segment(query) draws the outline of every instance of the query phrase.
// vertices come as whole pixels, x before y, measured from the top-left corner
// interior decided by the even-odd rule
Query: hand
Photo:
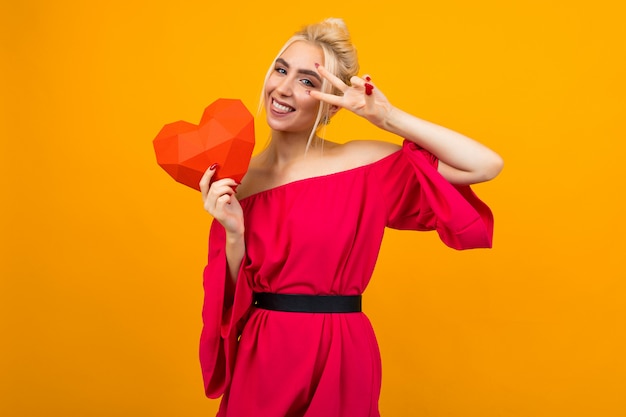
[[[238,184],[234,179],[226,178],[210,183],[218,165],[214,164],[205,172],[199,183],[204,204],[204,208],[217,220],[222,224],[228,234],[234,234],[243,235],[244,228],[243,213],[241,206],[235,196],[235,189]]]
[[[311,90],[310,95],[314,98],[340,108],[344,108],[366,119],[377,126],[383,128],[386,121],[393,108],[385,96],[374,86],[369,76],[358,77],[354,75],[350,80],[351,86],[347,85],[337,77],[326,70],[323,66],[319,65],[317,68],[319,73],[335,87],[343,93],[343,95],[337,95],[324,93],[317,91]]]

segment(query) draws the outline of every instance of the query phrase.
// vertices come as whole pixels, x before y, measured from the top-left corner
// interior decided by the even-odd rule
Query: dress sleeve
[[[245,276],[244,269],[245,258],[239,271],[236,285],[228,278],[225,248],[225,229],[216,221],[212,222],[209,240],[208,262],[203,274],[204,299],[202,312],[203,326],[200,339],[199,356],[206,396],[210,398],[217,398],[223,394],[231,379],[239,337],[252,302],[252,291]]]
[[[469,186],[458,186],[450,184],[437,170],[438,159],[430,153],[412,142],[405,140],[397,162],[388,170],[383,181],[383,190],[388,207],[388,227],[407,230],[436,230],[441,240],[448,246],[455,249],[488,248],[492,247],[493,229],[493,216],[489,207],[478,198]]]

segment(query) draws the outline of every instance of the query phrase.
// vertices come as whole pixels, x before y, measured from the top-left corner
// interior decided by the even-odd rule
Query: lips
[[[273,110],[278,113],[285,114],[292,112],[296,111],[295,110],[294,108],[284,103],[281,103],[274,99],[272,99],[271,105]]]

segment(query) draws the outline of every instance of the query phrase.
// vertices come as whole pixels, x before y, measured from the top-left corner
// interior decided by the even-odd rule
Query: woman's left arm
[[[317,69],[333,86],[342,91],[343,95],[324,94],[318,91],[310,91],[311,96],[335,106],[345,108],[366,119],[380,128],[407,139],[426,149],[439,159],[439,171],[450,183],[467,185],[491,180],[499,174],[503,166],[503,160],[497,153],[469,137],[439,125],[418,118],[393,106],[382,93],[373,84],[368,76],[361,78],[352,76],[350,87],[325,70],[322,65]]]
[[[450,183],[463,185],[472,184],[491,180],[499,174],[503,167],[503,160],[497,153],[480,143],[466,136],[442,126],[420,119],[397,108],[391,107],[379,126],[383,129],[407,139],[426,149],[439,159],[438,170]]]

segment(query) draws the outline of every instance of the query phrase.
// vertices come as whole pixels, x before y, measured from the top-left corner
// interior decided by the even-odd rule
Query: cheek
[[[276,86],[276,77],[273,73],[272,75],[270,75],[265,84],[265,89],[264,91],[266,94],[274,90]]]
[[[307,95],[307,101],[306,105],[308,107],[306,108],[317,114],[318,109],[321,104],[319,101]]]

